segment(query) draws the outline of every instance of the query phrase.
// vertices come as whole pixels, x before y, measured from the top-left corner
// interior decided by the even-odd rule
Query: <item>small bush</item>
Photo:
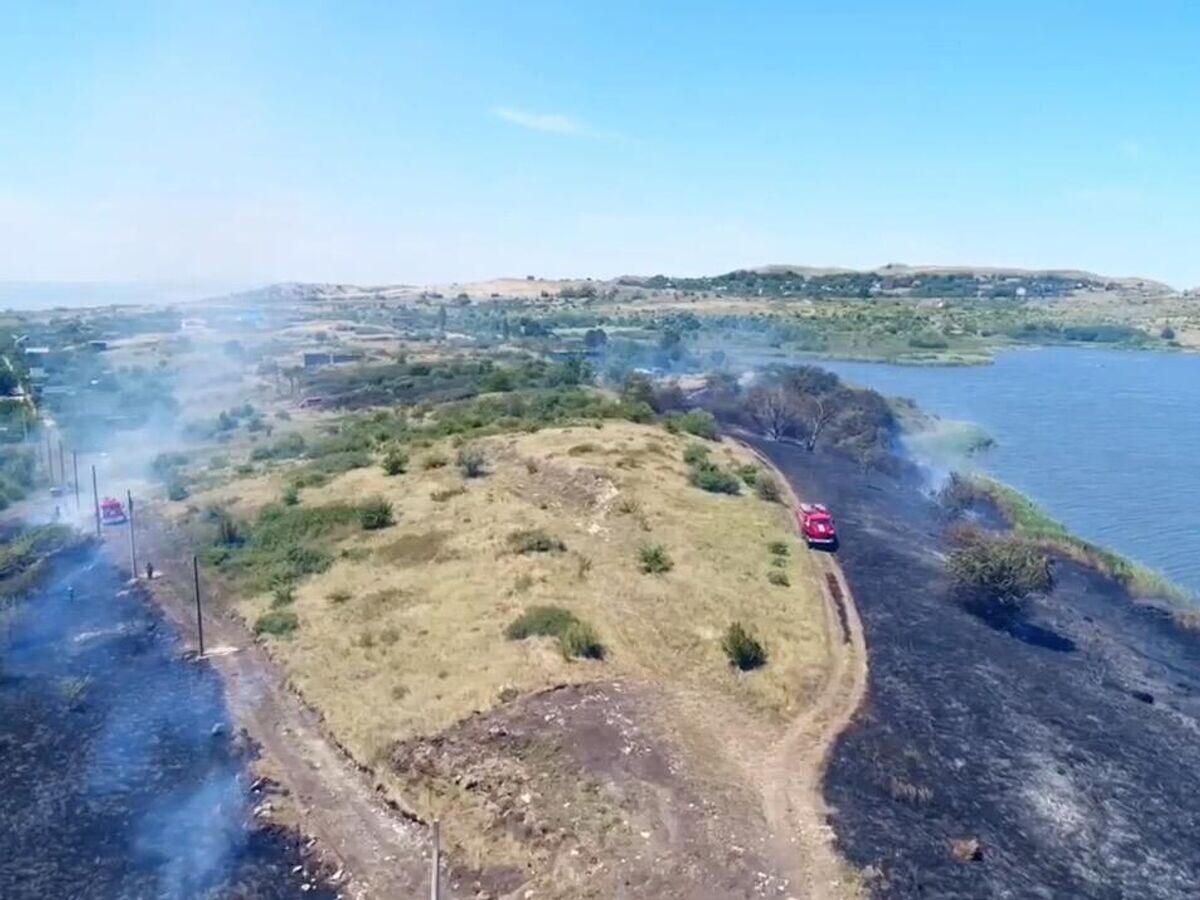
[[[701,444],[691,443],[684,449],[682,457],[686,465],[693,466],[697,466],[708,462],[711,449]]]
[[[282,502],[287,506],[296,506],[300,500],[299,487],[295,484],[290,484],[285,487],[282,496]]]
[[[747,486],[753,487],[755,486],[761,471],[758,466],[751,464],[744,464],[736,467],[735,471],[738,476],[744,481]]]
[[[772,569],[767,574],[767,581],[773,585],[783,587],[787,587],[791,584],[786,573],[777,569]]]
[[[225,510],[217,510],[213,513],[216,523],[215,543],[222,546],[230,547],[239,546],[244,543],[246,538],[243,527]]]
[[[401,447],[391,447],[384,455],[382,462],[382,467],[385,473],[390,476],[394,476],[402,474],[407,470],[409,460],[408,455]]]
[[[508,545],[515,553],[522,554],[556,552],[566,551],[566,545],[560,540],[548,534],[543,529],[529,529],[515,532],[508,536]]]
[[[690,410],[680,415],[671,417],[677,426],[679,430],[707,440],[717,440],[717,430],[715,418],[706,410]]]
[[[172,481],[167,488],[167,496],[170,501],[181,501],[187,499],[189,492],[185,485],[179,481]]]
[[[374,497],[365,502],[358,510],[360,524],[364,530],[378,530],[394,524],[393,503],[381,497]]]
[[[948,557],[948,567],[962,598],[982,612],[1003,616],[1015,614],[1030,595],[1047,592],[1054,586],[1051,565],[1047,555],[1031,541],[1011,535],[995,536],[969,526],[956,528],[951,535],[953,547]]]
[[[673,563],[663,545],[649,545],[639,548],[639,567],[642,572],[648,574],[662,574],[670,571],[673,567]]]
[[[594,629],[586,623],[581,621],[571,612],[561,607],[547,605],[531,607],[506,628],[506,636],[514,641],[536,636],[556,637],[564,657],[569,658],[603,659],[605,650]]]
[[[783,541],[773,541],[768,544],[768,550],[772,555],[781,557],[789,555],[789,545]]]
[[[455,486],[449,488],[433,491],[430,496],[434,502],[445,502],[455,497],[465,493],[466,489],[461,486]]]
[[[765,473],[760,473],[756,479],[754,486],[756,496],[760,499],[769,502],[780,502],[782,493],[779,485],[775,478],[769,474]]]
[[[749,671],[763,666],[767,661],[767,654],[763,645],[748,632],[739,622],[735,621],[729,627],[722,641],[722,648],[732,664],[742,671]]]
[[[327,594],[327,599],[336,604],[342,604],[348,602],[352,597],[351,593],[344,589],[337,589]]]
[[[578,622],[574,614],[561,607],[544,605],[530,607],[507,627],[506,636],[513,640],[519,640],[534,636],[560,636],[572,625]]]
[[[286,636],[298,628],[298,618],[294,612],[284,609],[274,609],[259,616],[254,625],[254,631],[256,635],[270,634],[277,636]]]
[[[689,474],[688,479],[692,485],[708,492],[735,495],[740,493],[741,483],[737,476],[710,463],[694,466]]]
[[[457,455],[457,464],[464,477],[469,478],[481,477],[485,473],[485,465],[486,461],[483,452],[476,447],[468,446],[461,449]]]
[[[292,604],[295,599],[295,593],[293,585],[287,582],[282,582],[273,587],[271,604],[273,608],[281,608]]]
[[[564,657],[569,658],[603,659],[605,650],[594,629],[584,622],[576,621],[567,627],[560,637],[559,642]]]
[[[443,468],[448,464],[448,459],[443,455],[439,453],[432,453],[423,458],[422,463],[422,468],[426,470],[431,470]]]

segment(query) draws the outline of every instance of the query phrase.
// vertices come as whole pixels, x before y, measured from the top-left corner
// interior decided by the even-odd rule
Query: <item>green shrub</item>
[[[767,578],[768,582],[774,585],[782,587],[786,587],[790,585],[789,579],[786,573],[778,569],[773,569],[767,572]]]
[[[693,467],[689,473],[688,480],[692,485],[709,492],[733,495],[740,493],[741,483],[737,476],[711,463],[705,463]]]
[[[740,622],[734,621],[729,627],[722,641],[722,648],[732,664],[742,671],[749,671],[763,666],[767,661],[767,654],[764,646],[743,627]]]
[[[768,550],[772,555],[781,557],[789,555],[790,550],[789,545],[783,541],[773,541],[768,544]]]
[[[717,440],[717,428],[715,418],[706,410],[697,409],[672,417],[679,430],[709,440]]]
[[[561,607],[549,605],[531,606],[507,627],[506,635],[509,639],[518,640],[533,636],[560,636],[572,625],[579,622],[573,613]]]
[[[294,506],[298,504],[300,500],[299,487],[294,483],[286,486],[283,491],[282,498],[283,503],[288,506]]]
[[[594,629],[586,623],[581,621],[571,612],[561,607],[547,605],[530,607],[508,626],[505,636],[515,641],[534,636],[557,637],[564,658],[579,658],[602,659],[605,651]]]
[[[259,616],[254,625],[254,631],[256,635],[270,634],[277,636],[285,636],[295,631],[299,624],[297,615],[293,611],[282,609],[274,609]]]
[[[481,477],[485,472],[485,457],[481,450],[475,447],[469,446],[461,448],[457,455],[457,464],[464,477],[469,478]]]
[[[773,476],[767,473],[760,473],[757,478],[754,485],[755,493],[758,498],[768,502],[780,502],[782,494],[779,484]]]
[[[278,608],[287,606],[293,603],[295,599],[295,593],[294,586],[289,582],[280,582],[273,588],[272,599],[272,608]]]
[[[382,461],[382,467],[386,475],[393,476],[402,474],[406,471],[409,461],[408,454],[401,447],[391,447],[385,454]]]
[[[761,471],[758,466],[751,464],[744,464],[736,467],[735,472],[748,486],[755,487]]]
[[[167,496],[169,500],[178,502],[187,499],[189,492],[186,486],[180,481],[174,480],[168,484],[167,491]]]
[[[710,455],[710,448],[700,444],[692,443],[684,449],[682,457],[684,462],[690,466],[697,466],[707,463]]]
[[[648,545],[639,548],[639,567],[642,572],[648,574],[662,574],[670,571],[673,567],[673,563],[663,545]]]
[[[566,551],[566,545],[560,540],[548,534],[543,529],[529,529],[514,532],[508,536],[508,545],[515,553],[522,554],[556,552]]]
[[[372,463],[372,456],[366,450],[351,450],[349,451],[332,453],[321,456],[309,463],[306,469],[311,472],[328,476],[341,474],[355,469],[369,467]]]
[[[394,524],[393,503],[381,497],[373,497],[360,506],[358,512],[360,524],[364,530],[378,530]]]
[[[951,535],[952,548],[947,559],[947,565],[962,598],[982,611],[1003,616],[1015,613],[1030,595],[1048,592],[1054,584],[1049,558],[1036,544],[1024,538],[1010,535],[991,535],[971,526],[956,528]]]
[[[605,649],[594,629],[584,622],[576,621],[567,627],[560,637],[559,642],[564,657],[571,658],[604,659]]]

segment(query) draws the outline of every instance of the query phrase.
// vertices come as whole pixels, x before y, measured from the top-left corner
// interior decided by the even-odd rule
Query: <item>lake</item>
[[[822,361],[818,364],[855,383],[916,401],[922,408],[946,418],[971,421],[983,427],[998,443],[975,461],[981,469],[1027,494],[1075,533],[1157,569],[1193,591],[1200,592],[1200,356],[1193,355],[1067,348],[1047,348],[1002,352],[991,367],[929,368],[870,363]]]

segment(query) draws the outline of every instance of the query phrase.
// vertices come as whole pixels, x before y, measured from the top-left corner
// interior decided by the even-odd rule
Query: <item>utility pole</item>
[[[77,513],[81,510],[80,496],[80,491],[78,471],[78,456],[77,451],[73,450],[72,454],[73,458],[73,473],[74,491]]]
[[[193,570],[197,628],[199,656],[203,658],[204,652],[204,644],[201,601],[198,561],[198,556],[193,555]]]
[[[134,523],[134,506],[131,491],[127,491],[129,536],[131,567],[131,574],[133,579],[136,580],[138,576],[135,542]]]
[[[51,445],[51,439],[49,431],[47,429],[46,436],[46,452],[47,466],[50,484],[54,485],[54,478],[53,459]]]
[[[430,896],[431,900],[440,900],[440,824],[438,820],[434,820],[432,828],[431,878],[431,885]]]
[[[66,484],[64,454],[64,446],[61,437],[58,442],[59,458],[60,471],[62,483],[65,489]]]
[[[97,538],[102,538],[100,506],[98,496],[97,477],[94,463],[91,467],[91,472],[93,489],[94,505],[95,525]]]

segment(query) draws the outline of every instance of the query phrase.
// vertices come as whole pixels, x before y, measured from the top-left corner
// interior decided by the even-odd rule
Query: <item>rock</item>
[[[958,860],[962,862],[975,862],[983,859],[983,850],[981,842],[974,838],[951,840],[951,854]]]

